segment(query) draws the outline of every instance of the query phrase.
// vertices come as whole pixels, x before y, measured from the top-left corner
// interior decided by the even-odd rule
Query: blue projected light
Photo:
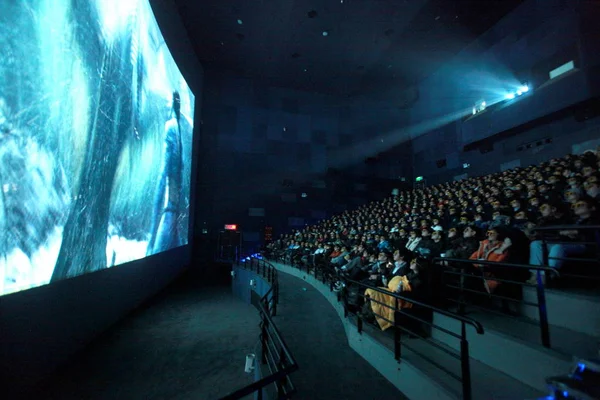
[[[0,296],[9,294],[121,265],[188,244],[192,153],[195,97],[170,52],[148,0],[109,1],[103,0],[0,1],[2,57],[0,64],[0,211]]]
[[[519,96],[521,96],[526,93],[530,91],[531,89],[528,84],[523,84],[517,88],[515,92],[510,92],[505,95],[505,99],[508,100],[512,100]]]

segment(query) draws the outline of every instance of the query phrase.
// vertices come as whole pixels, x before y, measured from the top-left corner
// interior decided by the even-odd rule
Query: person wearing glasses
[[[561,268],[564,263],[565,258],[583,254],[586,250],[586,246],[576,242],[597,242],[596,232],[592,230],[584,230],[571,229],[558,231],[560,242],[571,241],[574,243],[547,243],[548,259],[548,266],[552,268]],[[575,225],[595,225],[600,223],[597,217],[595,201],[588,197],[582,197],[576,202],[571,204],[572,211],[576,218]],[[530,265],[544,265],[544,255],[542,241],[537,239],[530,244]],[[542,217],[550,225],[556,225],[560,220],[552,220],[558,209],[550,204],[543,204],[540,210]],[[532,270],[532,275],[527,283],[536,284],[536,271]],[[545,276],[542,274],[542,281],[545,282]]]
[[[506,261],[509,256],[509,252],[508,250],[512,244],[507,232],[503,227],[498,226],[498,227],[491,228],[486,232],[487,239],[481,241],[479,247],[469,258],[473,260],[480,260],[498,262]],[[492,278],[496,275],[491,271],[489,266],[483,267],[484,285],[487,292],[490,293],[494,292],[501,282],[486,278]],[[474,267],[481,268],[482,264],[474,264]]]

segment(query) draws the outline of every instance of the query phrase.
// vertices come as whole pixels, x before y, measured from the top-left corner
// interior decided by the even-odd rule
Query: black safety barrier
[[[550,260],[562,261],[572,265],[568,265],[561,269],[561,277],[582,281],[590,281],[588,280],[600,281],[600,225],[554,225],[556,226],[537,227],[533,229],[538,235],[542,245],[544,261],[544,265],[549,265]],[[562,246],[576,245],[581,246],[585,249],[579,253],[582,257],[578,256],[576,257],[570,256],[562,257],[550,256],[550,250],[553,245]],[[587,232],[592,231],[594,241],[587,241],[567,240],[568,236],[559,234],[562,231],[580,231]]]
[[[314,264],[305,264],[299,263],[289,264],[290,260],[289,256],[283,255],[277,260],[287,265],[290,265],[312,275],[317,279],[328,286],[330,291],[334,291],[334,282],[343,281],[346,286],[355,285],[363,289],[371,289],[395,298],[395,306],[391,307],[363,294],[359,295],[367,301],[372,301],[394,310],[394,320],[389,320],[382,316],[374,314],[393,324],[394,334],[394,358],[400,363],[402,358],[402,347],[407,348],[435,367],[443,371],[461,383],[463,399],[468,400],[472,399],[469,347],[466,329],[467,325],[473,326],[478,334],[484,334],[484,327],[474,319],[427,304],[423,302],[376,287],[346,278],[342,275],[335,274],[331,271]],[[460,362],[461,374],[456,374],[429,357],[415,349],[406,341],[402,340],[407,337],[424,342],[445,352]],[[418,332],[413,331],[400,323],[402,319],[407,319],[440,331],[459,340],[460,344],[458,354],[441,346],[433,340]],[[413,309],[402,309],[399,305],[399,301],[405,301],[413,304],[413,307],[430,312],[435,312],[446,316],[460,322],[461,326],[460,334],[448,330],[424,318],[420,315],[410,311]],[[344,303],[345,317],[356,316],[358,332],[363,332],[363,318],[361,313],[353,313],[349,310],[346,291],[342,290],[337,298]]]
[[[478,300],[484,297],[538,308],[539,321],[531,320],[530,323],[534,323],[539,325],[542,346],[550,348],[550,340],[545,293],[544,273],[556,276],[560,275],[557,270],[546,266],[540,266],[479,260],[439,257],[433,259],[434,263],[442,267],[443,284],[447,290],[446,299],[458,305],[458,314],[465,315],[466,306],[487,311],[485,312],[497,313],[510,318],[516,318],[515,316],[479,306],[466,299],[475,296]],[[486,289],[486,281],[494,281],[511,285],[536,287],[537,302],[533,303],[521,299],[498,294],[484,290],[478,290],[470,283],[477,282],[481,283],[480,289]],[[515,271],[524,275],[531,271],[536,271],[536,284],[512,279],[506,279],[495,276],[493,272],[501,270],[506,271]],[[459,279],[451,279],[452,275]]]
[[[256,273],[266,279],[270,285],[270,289],[261,297],[252,291],[252,304],[258,309],[261,319],[260,327],[261,331],[260,335],[261,349],[260,363],[268,368],[270,374],[257,381],[221,398],[221,400],[236,400],[255,393],[255,399],[263,400],[263,390],[270,385],[275,385],[275,399],[288,399],[297,391],[289,375],[300,368],[290,351],[281,334],[273,321],[272,317],[276,315],[279,294],[278,271],[267,260],[252,257],[241,262],[237,262],[238,266]]]

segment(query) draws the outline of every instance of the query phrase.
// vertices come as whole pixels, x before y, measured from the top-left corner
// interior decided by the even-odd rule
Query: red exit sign
[[[225,224],[224,229],[227,230],[237,230],[237,225],[235,224]]]

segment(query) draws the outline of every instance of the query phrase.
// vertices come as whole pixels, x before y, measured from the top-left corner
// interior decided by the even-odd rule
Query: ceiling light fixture
[[[244,22],[240,19],[237,19],[237,23],[238,25],[242,25],[243,23]]]
[[[322,34],[325,38],[326,37],[329,35],[329,31],[323,31]]]

